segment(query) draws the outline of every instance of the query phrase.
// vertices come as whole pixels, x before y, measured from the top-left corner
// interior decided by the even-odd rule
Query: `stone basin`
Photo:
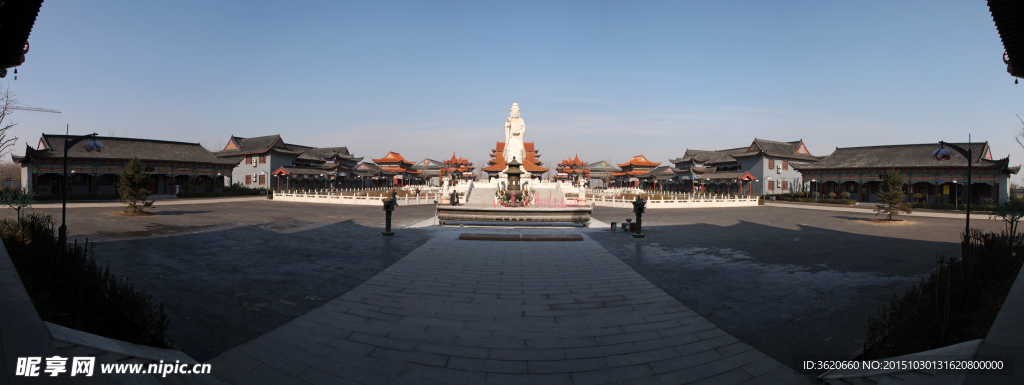
[[[592,211],[592,207],[544,208],[518,207],[494,207],[484,208],[465,206],[438,206],[437,213],[439,224],[443,225],[447,222],[469,221],[474,222],[519,222],[523,223],[554,222],[577,223],[588,227]]]

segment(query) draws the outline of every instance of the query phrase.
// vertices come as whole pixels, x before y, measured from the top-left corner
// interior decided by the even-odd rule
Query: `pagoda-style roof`
[[[961,167],[966,168],[968,164],[967,158],[955,151],[951,151],[952,155],[950,159],[941,161],[935,159],[932,155],[933,151],[941,147],[938,143],[927,143],[923,144],[915,144],[838,148],[822,161],[806,164],[793,164],[793,167],[801,171],[808,170],[833,169],[855,169],[859,168],[880,169],[919,167],[939,168],[944,167]],[[971,150],[974,157],[973,167],[980,168],[1003,168],[1014,173],[1008,166],[1009,158],[999,159],[993,159],[990,147],[987,142],[975,142],[973,143],[954,143],[959,146]]]
[[[517,160],[524,164],[520,167],[524,170],[533,174],[541,174],[550,170],[541,166],[542,162],[537,159],[539,155],[535,149],[534,142],[525,142],[524,145],[526,160]],[[503,171],[507,166],[503,156],[504,142],[497,142],[494,150],[492,150],[492,159],[488,162],[490,165],[481,169],[484,171],[494,173]]]
[[[660,165],[660,163],[651,162],[643,155],[638,155],[633,157],[626,163],[618,164],[619,167],[634,167],[638,166],[647,167],[656,167]]]
[[[1004,61],[1007,65],[1007,72],[1016,78],[1024,77],[1024,5],[1020,1],[1010,0],[988,0],[988,4],[994,22],[1003,44],[1006,56]]]
[[[374,158],[372,159],[374,163],[398,163],[409,164],[410,167],[414,164],[405,160],[399,153],[390,151],[383,157],[381,158]]]
[[[0,41],[0,77],[5,77],[7,73],[7,68],[15,67],[23,64],[29,47],[28,40],[42,4],[43,0],[8,0],[0,3]]]
[[[83,146],[92,138],[78,143],[68,149],[68,158],[77,158],[117,160],[126,160],[136,157],[144,161],[164,161],[232,165],[238,163],[231,160],[219,158],[198,143],[190,143],[158,140],[117,137],[106,137],[98,136],[94,139],[104,145],[102,151],[87,151]],[[22,162],[30,158],[63,158],[64,145],[66,137],[69,142],[79,138],[78,136],[55,135],[43,134],[40,139],[35,149],[27,145],[25,156],[21,157],[14,157],[15,162]]]

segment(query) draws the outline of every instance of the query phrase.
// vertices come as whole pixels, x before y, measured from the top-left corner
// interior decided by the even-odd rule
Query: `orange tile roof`
[[[656,167],[660,165],[660,162],[658,163],[651,162],[644,157],[644,155],[638,155],[631,158],[629,162],[622,164],[618,164],[619,167],[645,166],[652,166]]]
[[[408,163],[412,166],[413,163],[407,161],[398,153],[389,151],[385,157],[377,159],[376,158],[372,159],[375,163],[382,163],[380,162],[389,163],[395,162]]]

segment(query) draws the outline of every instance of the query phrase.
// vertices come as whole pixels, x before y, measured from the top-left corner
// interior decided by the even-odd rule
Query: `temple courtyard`
[[[902,225],[876,224],[872,212],[817,210],[781,206],[648,210],[644,217],[644,240],[600,226],[633,217],[630,210],[595,207],[593,228],[425,227],[434,214],[433,205],[399,207],[394,216],[397,237],[380,237],[384,214],[380,207],[245,200],[212,203],[160,205],[150,217],[116,217],[116,207],[68,207],[69,235],[94,244],[97,259],[163,304],[170,319],[170,337],[188,356],[212,363],[215,376],[234,383],[364,383],[432,381],[458,383],[686,383],[799,382],[809,378],[793,374],[793,354],[852,355],[860,346],[869,316],[933,267],[936,255],[957,255],[963,219],[912,216]],[[515,242],[458,240],[459,233],[581,233],[583,242]],[[1000,230],[1003,224],[979,214],[971,224],[982,230]],[[34,211],[60,216],[60,206],[39,205]]]

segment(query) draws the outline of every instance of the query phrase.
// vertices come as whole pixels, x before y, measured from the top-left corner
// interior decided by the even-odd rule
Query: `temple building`
[[[950,203],[966,198],[966,179],[968,160],[954,150],[951,159],[939,161],[932,157],[932,152],[941,147],[938,143],[839,148],[820,162],[795,166],[802,172],[810,190],[820,192],[824,197],[833,191],[838,195],[843,192],[850,192],[850,199],[869,202],[876,201],[880,190],[880,176],[890,169],[895,169],[903,175],[907,185],[906,190],[909,200],[916,193],[923,195],[922,201],[933,203]],[[987,198],[996,202],[1005,202],[1010,193],[1010,176],[1018,173],[1020,166],[1009,167],[1009,157],[994,160],[988,142],[955,143],[961,147],[970,149],[974,158],[971,190],[974,203],[984,203]]]
[[[605,161],[601,161],[599,162],[594,162],[590,163],[585,167],[588,171],[590,186],[593,187],[609,187],[613,182],[612,174],[620,172],[622,170]]]
[[[250,138],[237,137],[232,135],[223,150],[214,153],[217,157],[235,162],[236,166],[232,172],[229,183],[249,188],[302,189],[314,189],[355,187],[359,181],[351,172],[362,159],[353,156],[346,147],[332,147],[320,148],[285,143],[279,135],[274,135]]]
[[[440,186],[441,169],[445,168],[445,162],[435,160],[427,158],[419,162],[412,167],[415,170],[420,172],[420,176],[423,180],[425,184],[433,186]]]
[[[678,185],[670,185],[668,189],[688,192],[697,191],[762,195],[792,193],[801,190],[804,178],[794,166],[800,164],[807,164],[819,162],[822,158],[811,155],[802,140],[790,142],[779,142],[755,138],[749,146],[745,147],[712,151],[687,149],[682,157],[669,160],[675,167]]]
[[[407,161],[398,153],[389,151],[384,157],[373,159],[373,162],[383,171],[387,173],[381,176],[388,176],[392,179],[390,186],[400,186],[418,184],[423,184],[422,173],[412,167],[414,163]]]
[[[567,182],[565,181],[573,182],[581,178],[589,180],[591,170],[587,169],[587,162],[579,161],[578,154],[572,159],[564,159],[555,167],[556,173],[553,180]]]
[[[453,152],[451,159],[444,161],[444,166],[441,170],[441,174],[442,178],[446,176],[455,181],[462,180],[476,180],[475,168],[473,163],[464,158],[458,157],[457,158]]]
[[[525,150],[525,160],[521,161],[523,170],[530,173],[532,179],[541,179],[544,173],[550,170],[541,166],[544,164],[539,160],[540,154],[535,149],[534,142],[524,142],[523,146]],[[497,142],[495,148],[491,153],[491,158],[488,162],[488,166],[481,169],[488,173],[489,179],[498,178],[500,173],[507,167],[504,157],[504,152],[505,142]]]
[[[199,144],[156,140],[98,136],[70,146],[67,154],[68,194],[114,195],[121,172],[129,160],[138,157],[151,177],[148,189],[155,195],[173,195],[179,192],[219,192],[236,164],[232,161],[219,158]],[[21,165],[22,186],[39,195],[53,195],[61,193],[65,140],[74,141],[79,136],[53,135],[43,134],[35,148],[27,145],[23,156],[12,156],[12,160]],[[101,152],[85,148],[85,144],[93,139],[103,145]]]
[[[621,168],[620,172],[611,173],[617,183],[618,187],[653,188],[653,182],[648,186],[649,181],[641,181],[640,177],[650,174],[660,163],[651,162],[643,155],[639,155],[632,158],[627,162],[617,166]]]

